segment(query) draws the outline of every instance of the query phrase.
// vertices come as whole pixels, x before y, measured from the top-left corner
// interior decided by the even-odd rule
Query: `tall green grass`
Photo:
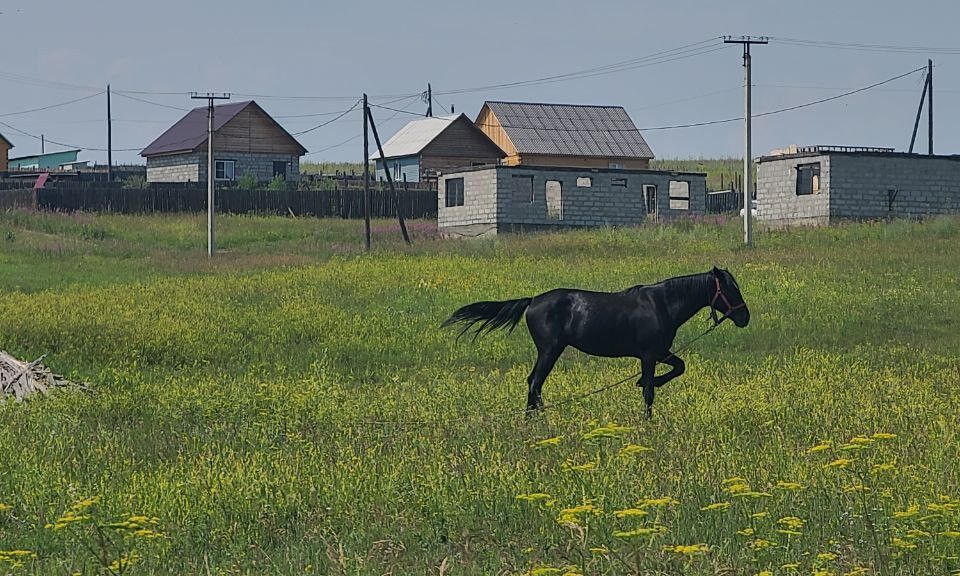
[[[135,516],[155,517],[159,538],[119,537],[115,554],[137,551],[130,573],[509,574],[947,574],[960,568],[960,447],[956,430],[960,408],[958,219],[862,224],[758,234],[754,250],[740,248],[736,226],[647,227],[499,238],[491,241],[442,241],[423,234],[412,249],[403,248],[390,222],[375,224],[377,252],[362,254],[358,223],[329,220],[235,217],[221,220],[226,255],[207,261],[199,217],[0,215],[0,263],[0,347],[30,360],[44,354],[50,367],[92,387],[0,408],[0,550],[35,554],[6,562],[0,570],[48,574],[97,572],[96,526]],[[658,391],[653,421],[642,420],[642,397],[632,383],[528,420],[519,414],[535,351],[523,328],[471,343],[436,328],[449,313],[466,302],[532,295],[563,285],[611,291],[715,265],[733,270],[751,307],[752,323],[742,331],[726,324],[684,354],[689,372]],[[570,349],[543,388],[546,402],[607,384],[638,369],[634,360],[591,358]],[[78,500],[100,497],[78,513],[90,518],[55,529]],[[683,328],[678,340],[690,339],[708,325],[705,313]]]

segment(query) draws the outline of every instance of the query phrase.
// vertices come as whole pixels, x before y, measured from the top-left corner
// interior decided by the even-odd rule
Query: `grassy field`
[[[759,234],[755,249],[742,250],[736,226],[676,225],[460,242],[437,241],[429,223],[415,222],[416,245],[403,248],[392,222],[375,222],[375,252],[363,255],[359,221],[223,216],[219,235],[225,253],[210,262],[204,254],[203,216],[82,216],[0,213],[0,348],[28,360],[42,356],[51,369],[92,386],[20,404],[0,402],[0,574],[525,574],[820,574],[947,574],[960,568],[960,359],[960,291],[960,219],[880,223]],[[707,269],[716,263],[735,272],[753,314],[749,328],[724,325],[684,354],[689,372],[659,390],[654,420],[644,421],[640,391],[630,384],[527,420],[519,415],[534,351],[525,330],[459,342],[436,327],[455,307],[478,300],[515,298],[563,285],[610,290]],[[606,384],[636,371],[636,361],[593,358],[568,350],[543,388],[547,403]],[[681,331],[680,341],[708,326],[705,311]]]

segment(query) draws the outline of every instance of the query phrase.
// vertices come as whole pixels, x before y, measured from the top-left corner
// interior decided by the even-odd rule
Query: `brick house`
[[[214,128],[215,180],[232,181],[248,174],[260,181],[267,181],[277,176],[296,181],[299,177],[299,160],[307,151],[302,145],[253,100],[214,106]],[[207,140],[208,120],[206,107],[198,107],[188,113],[141,152],[147,163],[147,181],[152,182],[201,182],[207,180]]]
[[[499,233],[604,226],[634,226],[649,221],[669,221],[687,216],[705,214],[706,205],[706,174],[647,170],[597,169],[539,166],[509,166],[502,165],[459,170],[441,175],[438,182],[438,228],[445,237],[472,237],[494,235]]]
[[[896,217],[921,217],[939,214],[960,213],[960,156],[926,155],[896,152],[892,149],[830,146],[792,147],[759,158],[757,165],[756,219],[774,226],[803,225],[823,225],[846,219],[874,219]]]

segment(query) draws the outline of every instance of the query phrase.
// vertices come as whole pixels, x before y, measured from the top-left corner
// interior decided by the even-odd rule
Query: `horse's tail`
[[[482,301],[467,305],[457,310],[446,320],[441,324],[443,328],[462,323],[463,327],[458,336],[458,338],[472,329],[474,330],[474,339],[491,331],[505,328],[512,332],[523,316],[525,311],[531,302],[533,298],[523,298],[499,302]]]

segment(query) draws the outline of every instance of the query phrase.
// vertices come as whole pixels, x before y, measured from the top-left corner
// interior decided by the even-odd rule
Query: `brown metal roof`
[[[652,159],[654,154],[624,109],[619,106],[602,106],[489,101],[484,104],[494,113],[519,154],[534,154],[591,157]]]
[[[158,155],[192,151],[206,141],[208,120],[207,115],[207,106],[202,106],[192,110],[145,148],[141,151],[140,155],[146,157]],[[261,109],[254,100],[218,105],[214,106],[214,133],[251,105]],[[301,154],[306,153],[306,149],[274,120],[274,122],[283,133],[297,144],[302,150]],[[264,111],[268,118],[273,119]]]

